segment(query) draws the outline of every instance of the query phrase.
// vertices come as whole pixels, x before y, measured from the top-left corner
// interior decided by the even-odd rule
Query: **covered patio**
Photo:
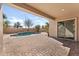
[[[31,13],[35,15],[47,18],[49,22],[49,37],[50,37],[54,38],[63,43],[63,45],[70,48],[70,52],[69,55],[77,55],[75,56],[79,55],[79,51],[78,53],[79,47],[79,41],[78,43],[79,39],[79,19],[78,21],[79,17],[78,15],[79,11],[79,4],[55,4],[57,3],[53,4],[54,3],[50,4],[46,3],[47,4],[39,3],[35,4],[31,3],[27,4],[29,3],[22,3],[24,4],[20,3],[19,4],[17,3],[13,3],[11,4],[7,4],[14,7],[20,10],[24,10],[23,11]]]

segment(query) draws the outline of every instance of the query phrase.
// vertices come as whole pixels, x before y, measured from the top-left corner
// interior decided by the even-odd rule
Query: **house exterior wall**
[[[3,46],[3,23],[2,25],[3,21],[2,14],[1,5],[3,4],[0,4],[0,53],[1,55],[3,48],[2,50]]]

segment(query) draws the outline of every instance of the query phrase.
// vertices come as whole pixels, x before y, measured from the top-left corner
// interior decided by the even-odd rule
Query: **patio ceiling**
[[[55,20],[56,18],[55,17],[43,12],[43,11],[40,10],[29,5],[24,3],[14,3],[10,5],[14,5],[20,7],[24,9],[28,12],[27,10],[31,11],[31,13],[32,11],[34,15],[35,13],[41,16]]]
[[[74,17],[79,17],[79,4],[73,3],[29,3],[25,4],[19,3],[21,4],[14,4],[16,5],[27,9],[41,15],[52,19],[58,19],[56,20],[61,19]]]

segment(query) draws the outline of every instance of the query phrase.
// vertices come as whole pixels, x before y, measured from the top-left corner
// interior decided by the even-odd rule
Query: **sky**
[[[27,19],[25,20],[29,19],[32,20],[33,24],[32,28],[33,27],[37,25],[41,25],[40,26],[44,25],[49,21],[47,19],[37,16],[27,12],[25,12],[21,10],[19,10],[10,6],[6,4],[4,4],[2,8],[3,8],[3,13],[7,16],[7,20],[10,21],[10,26],[13,26],[15,24],[13,23],[20,22],[21,26],[25,27],[24,26],[24,20]]]

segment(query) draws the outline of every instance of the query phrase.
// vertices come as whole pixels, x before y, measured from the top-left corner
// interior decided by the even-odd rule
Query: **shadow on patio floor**
[[[66,40],[57,38],[56,39],[64,44],[64,46],[71,48],[70,49],[69,57],[70,56],[79,56],[79,42],[72,41],[68,40],[64,39]]]

